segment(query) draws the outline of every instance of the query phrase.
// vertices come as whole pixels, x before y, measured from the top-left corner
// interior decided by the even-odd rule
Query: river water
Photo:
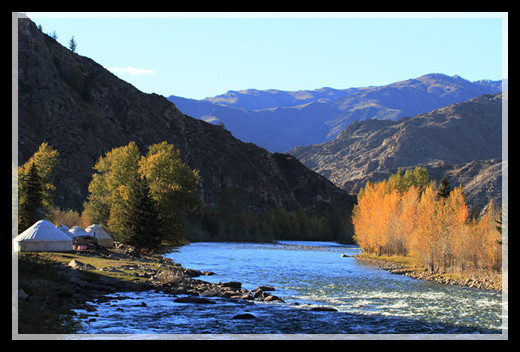
[[[134,293],[113,293],[111,301],[95,304],[97,312],[76,311],[84,314],[84,332],[91,334],[502,334],[507,334],[502,322],[503,306],[502,293],[439,284],[393,274],[349,256],[360,253],[359,247],[342,245],[330,242],[307,242],[281,241],[275,244],[243,243],[193,243],[166,255],[187,268],[212,271],[217,275],[196,278],[211,282],[241,281],[243,288],[250,290],[262,285],[275,286],[274,294],[283,299],[286,303],[249,301],[212,298],[217,304],[194,304],[176,303],[171,296],[154,291]],[[241,320],[233,319],[236,314],[251,313],[256,319]],[[331,307],[338,311],[313,311],[312,307]]]

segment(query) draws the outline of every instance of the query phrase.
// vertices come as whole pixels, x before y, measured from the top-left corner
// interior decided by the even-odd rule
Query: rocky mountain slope
[[[233,137],[229,131],[183,114],[171,102],[159,95],[142,93],[133,86],[118,78],[91,59],[75,54],[38,30],[33,22],[28,19],[20,19],[18,30],[19,42],[18,61],[18,127],[19,135],[18,148],[19,164],[26,162],[42,142],[47,142],[60,153],[60,163],[56,171],[56,204],[63,208],[81,209],[92,174],[92,168],[99,157],[113,148],[125,145],[134,140],[144,153],[147,146],[165,140],[180,149],[182,159],[191,167],[201,171],[200,193],[206,205],[215,205],[220,191],[230,187],[239,187],[246,191],[245,208],[259,212],[274,207],[317,209],[340,208],[348,212],[353,206],[351,198],[325,178],[308,169],[292,156],[284,154],[271,154],[266,150],[250,143],[245,143]]]
[[[450,105],[427,113],[400,119],[396,121],[371,119],[360,122],[354,122],[341,132],[335,140],[312,146],[294,148],[289,152],[312,169],[327,177],[340,187],[351,193],[357,193],[367,180],[377,181],[387,177],[399,168],[426,167],[433,179],[440,180],[445,173],[450,179],[453,187],[463,183],[469,204],[482,208],[491,198],[497,203],[501,203],[502,137],[502,97],[507,97],[507,93],[493,95],[484,95],[465,102]]]
[[[485,94],[492,94],[500,92],[502,88],[502,81],[480,81],[470,82],[458,76],[449,76],[442,74],[430,74],[416,78],[402,81],[383,86],[342,89],[323,88],[314,90],[288,91],[251,89],[240,91],[230,91],[225,94],[200,100],[188,99],[171,95],[168,99],[176,104],[179,109],[188,115],[213,123],[222,123],[239,139],[257,144],[271,151],[286,151],[296,146],[322,143],[333,139],[345,128],[353,122],[372,118],[388,120],[394,120],[407,116],[412,116],[451,104],[464,101]]]

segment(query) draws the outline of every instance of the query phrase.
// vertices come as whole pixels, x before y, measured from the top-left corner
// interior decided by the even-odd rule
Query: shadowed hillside
[[[229,131],[183,114],[171,102],[159,95],[142,93],[133,86],[120,79],[89,58],[75,54],[38,30],[33,22],[28,19],[19,19],[19,79],[18,84],[19,130],[19,164],[26,162],[42,142],[47,142],[60,153],[60,164],[56,169],[56,205],[65,208],[80,209],[86,196],[94,165],[98,158],[111,149],[135,141],[143,153],[149,145],[166,140],[181,150],[181,158],[192,168],[200,170],[201,179],[199,190],[206,205],[215,205],[218,193],[227,188],[237,187],[245,191],[245,208],[258,213],[271,208],[283,207],[289,209],[303,208],[316,210],[338,208],[348,213],[352,207],[351,198],[325,178],[308,169],[290,155],[270,153],[266,150],[250,143],[244,143],[233,137]]]

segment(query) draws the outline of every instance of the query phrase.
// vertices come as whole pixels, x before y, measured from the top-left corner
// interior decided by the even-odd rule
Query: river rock
[[[222,283],[223,288],[224,287],[228,287],[233,288],[240,289],[242,285],[240,282],[231,281],[231,282]]]
[[[254,290],[253,297],[256,298],[264,298],[265,295],[263,291],[261,290],[256,290],[255,292]]]
[[[275,288],[271,286],[267,286],[263,285],[262,286],[258,286],[257,290],[268,291],[274,291],[275,289]]]
[[[183,273],[188,276],[191,277],[197,277],[202,275],[201,271],[193,269],[183,269]]]
[[[221,295],[221,292],[213,288],[212,288],[205,290],[201,292],[201,295],[206,296],[213,297],[217,297]]]
[[[280,298],[277,296],[273,295],[269,295],[262,300],[267,301],[276,301],[284,303],[284,301]]]
[[[233,319],[239,319],[243,320],[248,319],[255,319],[257,318],[253,315],[249,313],[246,313],[242,314],[238,314],[234,316],[233,315]]]
[[[314,307],[310,309],[313,311],[338,311],[337,309],[329,307]]]

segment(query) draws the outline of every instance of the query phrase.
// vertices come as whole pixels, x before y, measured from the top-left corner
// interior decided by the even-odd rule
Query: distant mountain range
[[[324,177],[310,170],[289,154],[270,153],[263,148],[235,139],[229,131],[183,114],[167,99],[156,94],[146,94],[120,79],[89,58],[74,53],[43,33],[28,19],[18,19],[18,157],[20,166],[35,153],[42,142],[47,142],[60,153],[55,179],[56,195],[55,204],[62,208],[80,210],[88,194],[88,185],[91,179],[95,162],[108,151],[135,141],[143,154],[150,145],[166,140],[180,149],[181,160],[200,172],[199,192],[206,206],[215,206],[221,192],[230,189],[240,189],[244,195],[243,210],[261,213],[272,208],[324,210],[338,209],[349,215],[354,203],[352,198]]]
[[[297,146],[317,144],[332,140],[344,129],[353,122],[369,119],[396,120],[402,117],[409,117],[486,94],[494,94],[502,91],[502,81],[483,80],[471,82],[458,76],[451,76],[435,73],[382,86],[341,89],[324,88],[313,90],[290,91],[249,89],[241,91],[230,91],[225,94],[200,100],[196,100],[173,96],[167,98],[186,114],[214,124],[222,124],[236,137],[241,140],[254,143],[273,152],[285,152]],[[507,80],[503,83],[507,88]]]
[[[501,186],[501,104],[507,93],[501,94],[502,81],[468,81],[457,76],[432,74],[379,87],[350,88],[342,90],[326,88],[311,91],[247,90],[200,100],[194,100],[171,96],[167,99],[155,94],[146,94],[120,79],[89,58],[75,54],[38,30],[35,24],[27,19],[19,19],[18,58],[18,152],[20,165],[28,160],[42,142],[47,142],[60,153],[60,163],[56,171],[56,204],[63,208],[80,209],[87,195],[94,164],[105,152],[134,140],[143,153],[151,144],[166,140],[181,150],[181,157],[190,167],[200,170],[201,180],[198,190],[206,205],[215,205],[222,190],[240,188],[245,193],[244,208],[258,213],[272,208],[341,209],[349,213],[354,205],[354,198],[347,193],[356,193],[366,180],[378,180],[401,168],[425,166],[437,181],[446,173],[454,186],[463,183],[469,203],[480,207],[493,198],[500,204]],[[275,152],[289,150],[292,155]],[[213,126],[221,122],[225,126]]]
[[[289,152],[310,168],[327,177],[338,186],[351,193],[357,193],[367,180],[379,181],[396,172],[398,168],[404,169],[422,166],[427,168],[432,178],[438,181],[446,174],[453,187],[462,184],[469,204],[481,209],[493,198],[495,204],[501,204],[502,156],[502,104],[507,102],[507,92],[491,95],[483,95],[464,102],[454,104],[425,113],[395,121],[371,119],[352,123],[337,136],[334,140],[317,145],[296,147]]]

